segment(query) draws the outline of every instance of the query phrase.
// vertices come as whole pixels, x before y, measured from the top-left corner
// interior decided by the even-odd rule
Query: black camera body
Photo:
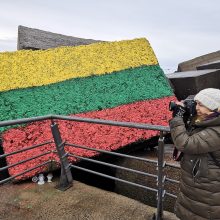
[[[184,121],[186,124],[190,124],[189,123],[196,114],[196,102],[194,100],[194,95],[191,95],[187,97],[183,102],[184,107],[185,111],[184,116],[183,114],[184,120]],[[179,107],[178,106],[175,102],[171,101],[169,104],[169,109],[170,111],[174,111],[174,110]]]

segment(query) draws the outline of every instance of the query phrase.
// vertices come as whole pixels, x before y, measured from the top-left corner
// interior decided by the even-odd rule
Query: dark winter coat
[[[206,219],[213,220],[220,220],[220,168],[217,162],[218,160],[220,164],[220,115],[218,117],[205,121],[196,124],[189,129],[186,129],[182,118],[175,117],[170,121],[171,135],[174,143],[177,149],[185,153],[181,161],[181,171],[180,192],[177,199],[175,210],[176,215],[182,220],[202,220]]]

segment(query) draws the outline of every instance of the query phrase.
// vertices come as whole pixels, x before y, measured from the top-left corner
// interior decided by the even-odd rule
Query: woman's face
[[[201,102],[197,101],[195,102],[197,103],[196,106],[197,115],[201,117],[202,118],[204,118],[214,112],[211,111],[211,110],[204,106]]]

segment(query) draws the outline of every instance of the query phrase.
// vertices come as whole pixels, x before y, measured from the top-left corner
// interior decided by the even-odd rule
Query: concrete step
[[[220,58],[218,61],[212,62],[197,66],[197,68],[196,66],[197,70],[212,69],[220,69]]]

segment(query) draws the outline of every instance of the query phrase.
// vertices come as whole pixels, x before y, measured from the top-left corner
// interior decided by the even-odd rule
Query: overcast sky
[[[108,0],[0,0],[0,51],[15,51],[17,46],[17,29],[19,25],[35,28],[71,36],[101,40],[111,41],[132,39],[142,37],[147,38],[154,50],[161,66],[167,72],[171,72],[177,68],[178,63],[185,61],[204,54],[220,50],[220,0],[186,0],[182,1],[174,0]]]

